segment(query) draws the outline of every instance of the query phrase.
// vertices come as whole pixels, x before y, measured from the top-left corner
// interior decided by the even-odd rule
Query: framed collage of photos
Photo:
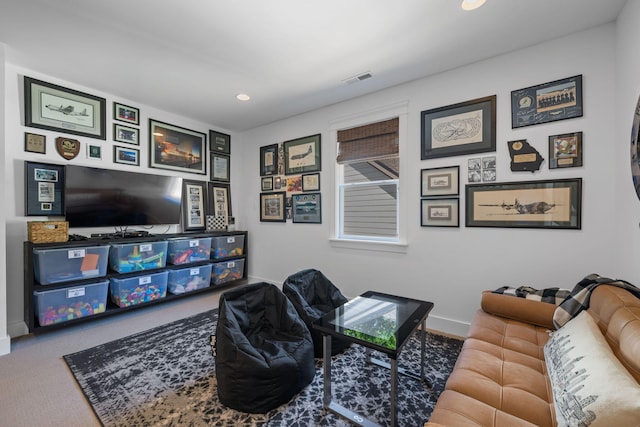
[[[25,186],[26,190],[25,207],[25,216],[63,216],[65,212],[64,195],[65,169],[63,165],[40,163],[25,161]]]
[[[207,182],[188,180],[183,180],[182,202],[183,224],[184,231],[204,230],[206,228],[207,188]]]

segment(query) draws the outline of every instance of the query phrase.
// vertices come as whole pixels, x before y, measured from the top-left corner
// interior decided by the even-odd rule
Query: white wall
[[[637,260],[640,253],[640,203],[633,187],[631,175],[630,160],[630,149],[632,124],[634,113],[640,92],[640,57],[638,53],[638,40],[640,40],[640,29],[637,24],[640,14],[640,1],[628,1],[618,18],[616,32],[616,100],[617,110],[615,126],[616,167],[613,171],[616,182],[615,190],[616,196],[616,202],[613,208],[617,213],[616,218],[618,225],[616,229],[615,244],[611,250],[615,265],[615,270],[619,277],[628,280],[637,285],[639,273]]]
[[[7,239],[6,246],[7,250],[6,261],[8,266],[13,266],[7,273],[7,304],[3,304],[0,298],[0,307],[7,309],[8,329],[10,335],[14,337],[27,333],[26,325],[23,321],[23,259],[22,246],[27,237],[26,221],[47,220],[47,217],[24,217],[24,160],[48,163],[69,164],[163,175],[176,175],[176,172],[160,169],[153,169],[148,166],[149,153],[148,130],[148,119],[151,118],[204,133],[208,136],[209,128],[230,134],[234,143],[234,134],[228,130],[182,117],[125,99],[117,98],[90,88],[83,87],[26,69],[14,64],[6,63],[6,78],[2,79],[6,86],[6,98],[3,106],[6,106],[6,127],[5,138],[12,143],[6,145],[5,175],[8,185],[0,187],[7,192],[0,200],[5,201]],[[59,132],[24,127],[23,75],[25,75],[66,87],[106,98],[106,120],[107,140],[101,140],[79,136],[67,135],[82,142],[80,154],[74,159],[66,161],[55,150],[55,138],[63,135]],[[140,166],[132,166],[113,163],[113,145],[127,145],[115,143],[112,137],[113,123],[112,116],[114,101],[140,108],[140,147]],[[46,135],[46,155],[24,151],[24,132],[29,132]],[[88,159],[86,155],[86,143],[102,146],[102,161]],[[180,231],[174,226],[155,226],[150,232],[156,234]],[[97,232],[114,232],[110,229],[71,229],[70,232],[85,235]],[[183,178],[208,182],[208,175],[190,174],[179,173]],[[234,161],[239,161],[238,156],[232,156],[231,177],[233,184],[234,172],[239,174],[240,168],[233,166]],[[210,166],[207,158],[207,172]]]
[[[615,140],[615,25],[611,24],[494,58],[242,133],[246,178],[240,206],[251,241],[250,274],[258,279],[281,283],[290,274],[300,269],[313,267],[321,270],[350,297],[369,289],[385,291],[436,302],[430,320],[430,327],[456,333],[466,333],[466,325],[479,305],[480,291],[506,285],[529,285],[539,288],[555,286],[570,288],[587,274],[617,275],[612,250],[618,223],[615,190],[621,184],[617,175],[619,152],[628,152],[627,146]],[[478,155],[420,161],[420,111],[494,94],[497,95],[497,170],[499,182],[583,177],[583,203],[582,230],[464,228],[464,186],[467,182],[467,160]],[[329,243],[331,216],[334,210],[334,149],[330,140],[330,122],[365,111],[408,100],[408,181],[401,184],[403,197],[408,197],[408,249],[406,254],[333,248]],[[315,133],[323,134],[321,187],[323,204],[323,225],[259,222],[259,147]],[[584,117],[511,130],[510,93],[514,90],[579,74],[583,75]],[[422,228],[419,219],[420,169],[460,164],[461,178],[461,227],[457,229]],[[547,160],[536,174],[510,171],[507,141],[526,138],[548,160],[548,135],[584,131],[584,167],[549,170]]]
[[[6,244],[5,217],[8,206],[5,202],[4,209],[0,209],[0,355],[7,354],[10,350],[10,339],[8,333],[7,318],[7,296]],[[4,164],[6,148],[5,125],[5,46],[0,43],[0,101],[0,141],[0,164]],[[5,200],[5,189],[10,183],[6,169],[3,174],[0,174],[0,200]]]

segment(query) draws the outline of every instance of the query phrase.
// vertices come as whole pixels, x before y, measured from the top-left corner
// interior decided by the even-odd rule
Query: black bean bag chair
[[[217,380],[218,397],[224,405],[243,412],[256,413],[265,413],[287,402],[313,380],[315,373],[312,340],[308,329],[290,302],[277,286],[263,282],[249,285],[223,293],[220,298],[219,307],[219,317],[216,329],[215,346],[215,365]]]
[[[293,304],[296,310],[311,332],[314,348],[314,356],[318,358],[323,356],[322,334],[318,331],[313,329],[312,324],[329,312],[349,301],[332,282],[321,272],[315,269],[307,269],[298,272],[288,277],[283,284],[283,292]],[[341,352],[350,346],[350,342],[333,337],[331,342],[332,356]]]

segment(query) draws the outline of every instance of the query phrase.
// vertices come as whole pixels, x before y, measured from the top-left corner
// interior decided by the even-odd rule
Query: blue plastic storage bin
[[[210,286],[212,265],[210,263],[205,265],[189,267],[169,271],[168,280],[168,291],[173,294],[181,294],[192,291],[209,287]]]
[[[70,281],[74,280],[101,277],[106,276],[109,251],[109,246],[91,246],[81,247],[48,249],[36,248],[33,249],[34,259],[34,272],[35,278],[40,284],[45,285]]]
[[[244,235],[232,235],[230,236],[222,236],[214,237],[212,243],[212,259],[219,259],[236,256],[242,256],[244,253]]]
[[[143,303],[166,297],[168,273],[167,271],[162,271],[146,275],[123,278],[110,278],[110,290],[111,300],[120,307],[126,307]]]
[[[243,278],[244,268],[245,259],[236,259],[238,260],[225,261],[212,264],[211,282],[215,285],[218,285]]]
[[[189,239],[180,238],[168,240],[168,250],[167,263],[177,265],[209,260],[210,258],[212,237],[207,238]]]
[[[41,326],[45,326],[63,322],[100,313],[104,312],[106,308],[108,288],[109,281],[105,280],[99,282],[66,288],[43,291],[34,291],[35,310],[38,321]]]
[[[156,242],[118,244],[110,244],[111,248],[109,252],[109,264],[112,270],[122,273],[150,270],[165,267],[166,264],[168,241],[158,241]]]

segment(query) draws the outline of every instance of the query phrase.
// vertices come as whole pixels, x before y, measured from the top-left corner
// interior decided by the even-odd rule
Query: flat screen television
[[[145,225],[180,224],[182,177],[156,175],[69,165],[65,169],[65,215],[70,227],[140,226]]]

